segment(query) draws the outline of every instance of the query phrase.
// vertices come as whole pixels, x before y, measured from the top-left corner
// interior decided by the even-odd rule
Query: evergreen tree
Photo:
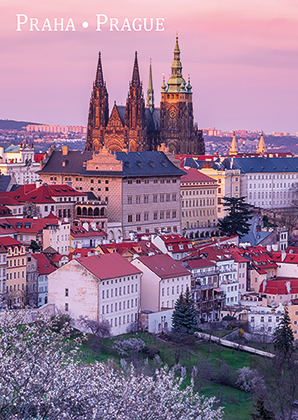
[[[193,334],[198,330],[196,313],[194,303],[189,288],[187,288],[185,295],[181,293],[177,301],[176,300],[174,311],[172,317],[172,330],[174,333],[187,334]]]
[[[257,412],[249,415],[254,419],[252,420],[275,420],[275,416],[273,412],[266,409],[264,405],[264,397],[262,396],[258,398],[255,403],[254,406],[255,407]]]
[[[294,349],[294,338],[293,331],[291,327],[291,320],[288,312],[288,308],[285,306],[283,317],[280,322],[274,333],[274,338],[273,340],[275,352],[277,353],[277,355],[285,358],[289,357],[292,353]]]
[[[245,201],[245,197],[224,197],[224,207],[228,210],[228,215],[219,221],[219,226],[222,234],[230,236],[239,235],[240,238],[249,232],[250,228],[250,225],[248,221],[252,218],[252,212]]]

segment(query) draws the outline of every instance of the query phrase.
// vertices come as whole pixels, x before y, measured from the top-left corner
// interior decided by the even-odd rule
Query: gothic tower
[[[188,85],[182,75],[182,64],[180,60],[180,50],[178,42],[178,36],[176,36],[176,43],[174,51],[174,60],[171,69],[171,75],[167,83],[163,80],[161,96],[160,115],[160,140],[168,147],[170,152],[177,154],[205,154],[204,141],[201,131],[196,129],[194,125],[192,94],[192,87],[188,78]]]
[[[147,92],[147,99],[146,106],[152,113],[154,109],[154,93],[152,77],[152,68],[151,59],[150,59],[149,78],[149,80]]]
[[[139,151],[146,150],[147,138],[147,128],[145,110],[145,104],[143,95],[142,84],[140,81],[138,61],[137,52],[135,52],[135,57],[133,69],[132,79],[130,83],[129,90],[126,102],[126,107],[125,111],[124,124],[127,130],[127,140],[129,151]]]
[[[107,124],[109,116],[108,94],[105,83],[103,78],[103,74],[101,60],[101,53],[99,52],[98,62],[96,76],[93,86],[93,89],[91,95],[89,110],[87,132],[87,139],[86,146],[85,150],[99,150],[104,143],[104,136],[105,128]]]

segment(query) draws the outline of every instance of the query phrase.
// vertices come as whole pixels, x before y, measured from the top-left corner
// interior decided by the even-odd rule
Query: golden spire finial
[[[176,39],[178,39],[178,31],[176,31]]]

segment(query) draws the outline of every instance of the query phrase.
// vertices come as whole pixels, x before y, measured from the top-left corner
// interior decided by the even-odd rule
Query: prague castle
[[[160,108],[154,108],[154,93],[152,79],[152,69],[150,63],[149,82],[146,105],[144,98],[142,84],[140,80],[137,51],[135,55],[132,78],[130,84],[125,107],[114,104],[111,114],[109,115],[108,91],[104,79],[100,52],[98,62],[96,76],[91,96],[88,119],[86,151],[99,150],[104,146],[111,151],[151,151],[158,150],[161,145],[171,152],[177,154],[205,154],[204,142],[202,131],[197,129],[194,123],[192,95],[192,88],[190,81],[186,82],[182,75],[182,65],[180,59],[180,51],[177,36],[174,52],[174,58],[171,69],[171,76],[166,84],[164,79],[161,88],[161,99]]]

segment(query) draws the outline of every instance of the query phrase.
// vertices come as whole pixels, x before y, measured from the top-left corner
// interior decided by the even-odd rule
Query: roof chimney
[[[68,146],[62,146],[62,155],[65,156],[68,154]]]

